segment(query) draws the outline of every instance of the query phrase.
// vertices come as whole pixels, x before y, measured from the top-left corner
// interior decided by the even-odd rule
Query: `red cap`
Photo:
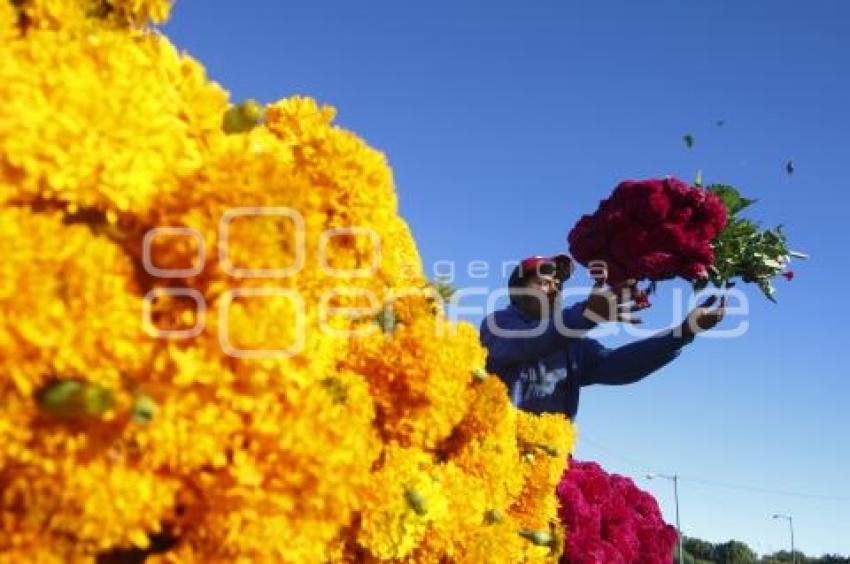
[[[563,253],[552,257],[534,256],[523,259],[515,269],[511,275],[509,283],[511,287],[520,285],[520,281],[528,276],[540,274],[549,275],[554,275],[562,282],[566,281],[571,275],[574,270],[574,265],[572,259]]]

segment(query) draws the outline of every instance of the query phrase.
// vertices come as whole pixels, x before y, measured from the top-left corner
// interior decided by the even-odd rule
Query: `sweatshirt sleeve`
[[[693,341],[693,337],[686,338],[677,336],[670,330],[648,338],[613,349],[607,348],[594,339],[585,339],[582,347],[581,386],[596,384],[619,385],[632,383],[640,380],[666,365],[678,356],[685,345]]]

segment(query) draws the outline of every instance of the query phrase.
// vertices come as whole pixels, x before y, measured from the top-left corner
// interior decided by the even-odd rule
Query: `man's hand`
[[[691,311],[681,326],[681,330],[683,337],[690,338],[701,332],[709,330],[717,325],[723,318],[725,314],[726,300],[726,296],[721,297],[718,307],[712,309],[711,307],[717,300],[717,295],[710,297],[699,306]]]
[[[635,280],[629,280],[613,286],[606,285],[607,270],[603,267],[592,267],[590,273],[595,282],[583,313],[586,318],[596,324],[607,322],[620,322],[636,324],[641,323],[641,319],[631,316],[632,313],[644,309],[649,306],[635,302]]]

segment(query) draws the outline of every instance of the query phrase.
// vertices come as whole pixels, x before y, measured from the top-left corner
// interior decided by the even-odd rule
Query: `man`
[[[564,254],[554,257],[533,257],[523,260],[514,270],[509,281],[510,305],[488,316],[482,323],[480,332],[483,345],[488,349],[487,370],[500,376],[507,386],[514,406],[535,413],[551,412],[566,414],[571,420],[576,417],[581,387],[596,384],[621,385],[639,381],[677,357],[684,346],[692,342],[697,333],[711,329],[722,319],[725,311],[725,296],[717,308],[711,308],[716,299],[712,297],[689,313],[681,326],[615,349],[609,349],[583,334],[602,322],[640,323],[630,314],[646,307],[631,300],[628,290],[629,284],[608,288],[604,269],[591,273],[595,280],[594,288],[586,301],[561,310],[559,302],[561,287],[573,272],[572,260]]]

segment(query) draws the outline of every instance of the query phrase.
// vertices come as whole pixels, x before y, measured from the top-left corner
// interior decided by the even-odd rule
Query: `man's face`
[[[520,299],[520,303],[523,310],[532,317],[538,318],[542,318],[544,314],[551,316],[559,307],[561,284],[560,280],[553,274],[535,274],[530,278]]]

